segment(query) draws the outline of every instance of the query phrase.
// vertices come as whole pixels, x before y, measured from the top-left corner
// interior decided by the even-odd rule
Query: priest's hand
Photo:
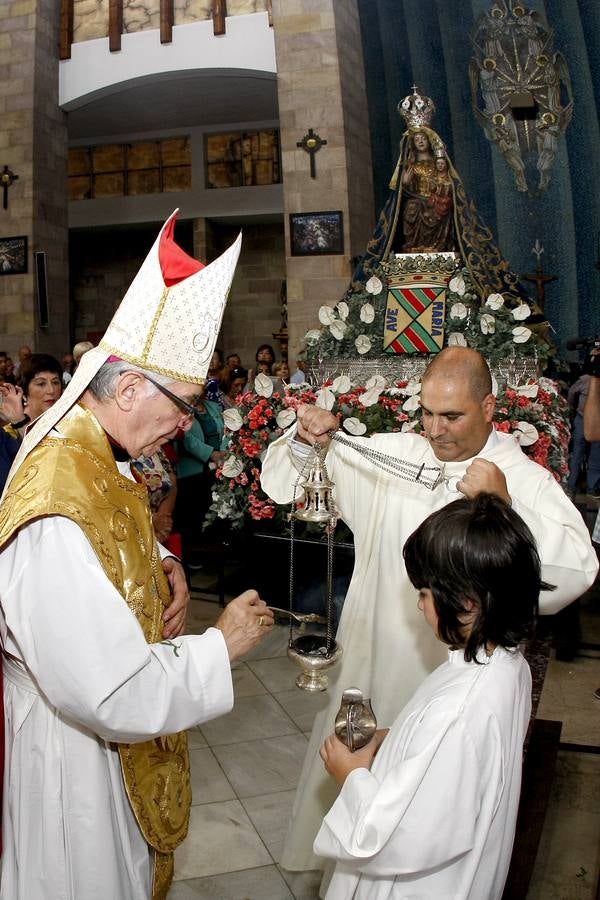
[[[390,729],[378,729],[369,742],[362,748],[353,752],[334,734],[327,737],[319,752],[327,772],[333,777],[337,784],[341,786],[352,771],[358,768],[365,768],[370,769],[373,759],[387,734]]]
[[[179,637],[185,631],[187,608],[190,598],[187,581],[183,567],[176,558],[168,556],[162,560],[162,567],[167,576],[171,589],[172,601],[163,614],[164,627],[163,632],[163,638],[168,639]]]
[[[297,411],[297,435],[303,441],[312,445],[317,441],[325,449],[332,440],[327,432],[339,430],[339,421],[332,413],[314,405],[301,404]]]
[[[476,458],[468,467],[462,480],[458,482],[457,489],[470,499],[475,497],[482,493],[495,494],[510,505],[512,501],[508,491],[505,476],[500,468],[488,460]]]
[[[228,604],[214,626],[221,630],[227,646],[230,660],[232,661],[249,651],[270,631],[274,623],[274,614],[260,597],[255,590],[247,590]]]

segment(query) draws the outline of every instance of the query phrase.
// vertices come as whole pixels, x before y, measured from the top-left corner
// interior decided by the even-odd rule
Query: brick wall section
[[[7,166],[20,177],[8,191],[8,210],[0,209],[0,237],[27,235],[29,246],[28,274],[0,277],[0,330],[3,348],[15,354],[19,346],[25,343],[38,350],[60,353],[68,336],[67,225],[66,174],[67,145],[65,116],[55,107],[58,90],[58,4],[53,0],[4,0],[0,5],[0,114],[0,163]],[[44,332],[37,327],[35,292],[32,258],[32,250],[45,250],[47,254],[48,282],[51,311],[51,327]]]
[[[338,302],[347,287],[351,272],[350,258],[363,252],[373,226],[373,202],[367,107],[359,23],[355,0],[272,0],[278,75],[278,93],[281,131],[286,251],[289,255],[289,212],[340,210],[344,213],[345,251],[343,255],[286,258],[290,341],[290,360],[294,359],[306,331],[318,324],[317,311],[321,304]],[[308,154],[295,146],[311,126],[328,143],[316,155],[317,178],[311,179]]]
[[[286,278],[285,263],[284,236],[281,224],[244,225],[242,248],[224,317],[220,344],[225,354],[238,352],[245,367],[254,367],[256,349],[260,344],[267,343],[273,346],[277,359],[281,358],[280,346],[273,336],[281,327],[281,310],[280,295],[282,283]],[[221,251],[237,236],[237,231],[233,229],[221,236]]]
[[[71,237],[71,288],[75,312],[74,341],[92,338],[103,333],[154,241],[160,224],[112,229],[96,232],[90,231],[74,232]],[[281,283],[285,278],[285,263],[283,230],[281,224],[244,225],[242,249],[224,317],[222,329],[218,344],[226,353],[239,352],[245,365],[252,366],[257,346],[264,342],[272,344],[279,359],[279,348],[271,334],[278,331],[281,323],[280,300]],[[175,238],[185,250],[204,262],[211,262],[235,240],[239,230],[200,218],[193,221],[178,221]]]

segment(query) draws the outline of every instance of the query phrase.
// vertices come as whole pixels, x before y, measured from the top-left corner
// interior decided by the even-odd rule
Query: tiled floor
[[[323,702],[323,695],[302,692],[293,685],[297,670],[286,658],[287,627],[278,625],[262,644],[234,667],[235,707],[230,714],[189,732],[194,799],[188,838],[176,854],[175,881],[168,900],[315,900],[318,896],[318,877],[311,873],[297,874],[281,871],[278,864],[305,748],[315,713]],[[560,750],[550,805],[527,900],[595,900],[600,842],[600,754]],[[600,746],[600,703],[592,694],[600,684],[599,651],[587,648],[571,662],[550,661],[538,716],[563,721],[562,743]],[[190,620],[190,631],[201,632],[219,615],[219,605],[199,598],[211,596],[202,592],[214,579],[209,570],[194,576],[195,591]],[[582,602],[581,617],[584,642],[600,644],[600,585]]]

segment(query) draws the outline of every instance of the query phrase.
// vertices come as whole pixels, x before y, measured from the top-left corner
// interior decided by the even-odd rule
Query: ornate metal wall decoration
[[[517,189],[528,192],[527,167],[535,163],[538,174],[538,190],[543,191],[548,187],[559,141],[571,120],[573,108],[572,88],[567,63],[562,53],[554,51],[552,29],[537,12],[513,0],[496,0],[492,8],[477,19],[471,35],[475,54],[470,63],[469,71],[473,109],[489,140],[497,144],[504,158],[514,173]]]

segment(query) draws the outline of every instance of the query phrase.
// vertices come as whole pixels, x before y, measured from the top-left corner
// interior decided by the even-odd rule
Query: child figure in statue
[[[519,516],[497,496],[481,494],[474,499],[460,499],[430,515],[409,538],[403,550],[407,572],[418,593],[418,605],[437,638],[449,646],[449,659],[424,680],[389,730],[378,731],[370,743],[353,754],[332,734],[320,750],[328,773],[343,787],[315,839],[314,852],[337,862],[326,893],[327,900],[389,900],[406,897],[451,897],[455,900],[500,900],[506,880],[514,837],[521,782],[522,750],[531,712],[531,674],[518,645],[527,636],[536,616],[539,591],[549,587],[541,581],[539,556],[531,532]]]

